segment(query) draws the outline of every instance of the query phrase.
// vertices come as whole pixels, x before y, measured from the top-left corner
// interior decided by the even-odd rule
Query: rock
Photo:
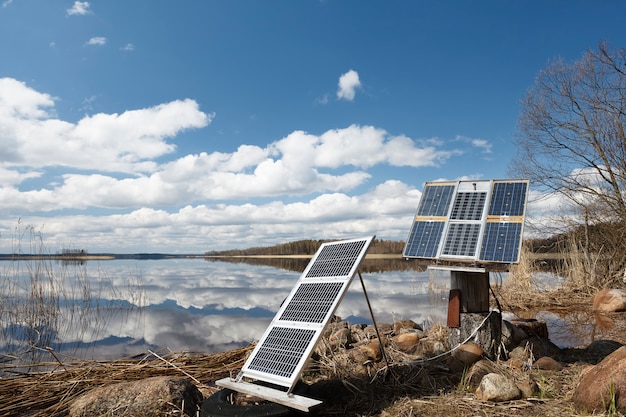
[[[399,334],[392,339],[396,348],[402,352],[407,353],[411,353],[415,351],[420,340],[420,335],[416,332],[408,332]]]
[[[593,303],[593,310],[597,311],[610,312],[626,311],[626,291],[619,289],[603,289],[594,296]]]
[[[609,330],[615,328],[615,321],[605,312],[594,312],[594,318],[595,324],[599,330]]]
[[[378,331],[381,337],[392,334],[393,332],[393,326],[389,323],[379,323],[378,326]],[[376,328],[374,325],[368,325],[364,330],[368,337],[372,339],[377,337]]]
[[[459,361],[466,367],[468,367],[472,365],[479,360],[484,355],[484,351],[478,344],[474,343],[466,343],[461,345],[453,352],[452,356]]]
[[[504,345],[507,349],[519,345],[520,342],[529,336],[520,328],[514,325],[510,322],[506,320],[502,320],[502,335],[501,340]]]
[[[546,356],[540,358],[533,363],[533,368],[541,370],[556,371],[560,371],[563,369],[563,365],[551,357]]]
[[[592,413],[597,410],[603,412],[611,405],[615,405],[616,409],[622,413],[626,412],[626,348],[624,345],[612,353],[599,363],[584,373],[579,383],[574,392],[573,397],[574,404],[580,410]]]
[[[345,327],[338,330],[333,333],[329,338],[329,340],[333,346],[336,345],[343,347],[347,346],[352,342],[351,337],[351,333],[349,328]]]
[[[546,356],[557,356],[561,353],[561,349],[549,340],[544,338],[532,337],[521,342],[520,347],[524,348],[528,351],[530,355],[530,359],[535,360],[541,357]]]
[[[514,360],[520,362],[525,363],[529,362],[531,356],[531,352],[529,348],[521,346],[518,346],[509,352],[509,360]]]
[[[535,381],[530,378],[527,378],[523,380],[516,381],[516,385],[519,389],[523,398],[533,397],[537,393],[539,392],[539,387],[536,381]]]
[[[486,359],[482,359],[472,365],[466,375],[466,385],[469,387],[474,388],[478,387],[481,381],[485,375],[498,372],[498,368],[493,362]]]
[[[184,378],[167,376],[154,377],[136,381],[126,382],[96,388],[75,399],[69,409],[68,417],[101,416],[112,415],[123,416],[157,417],[165,415],[180,414],[184,407],[184,413],[188,415],[195,415],[203,400],[203,396],[196,386]]]
[[[621,347],[622,347],[622,344],[616,341],[610,340],[596,340],[589,344],[585,349],[585,355],[601,360],[615,351]]]
[[[548,339],[548,332],[547,325],[545,322],[534,319],[516,319],[509,322],[514,326],[523,331],[529,338],[533,338]]]
[[[498,373],[489,373],[483,377],[476,391],[476,395],[478,399],[485,401],[499,402],[515,400],[521,398],[521,392],[514,381]]]
[[[408,330],[412,332],[415,330],[423,331],[422,327],[418,324],[411,320],[398,320],[400,321],[395,321],[393,325],[393,332],[397,335],[403,332],[404,331]]]
[[[380,361],[382,358],[382,353],[380,344],[378,340],[373,342],[365,345],[360,346],[359,348],[364,355],[370,360],[376,362]]]

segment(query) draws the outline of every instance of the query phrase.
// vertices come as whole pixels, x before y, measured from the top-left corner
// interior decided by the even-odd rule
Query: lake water
[[[257,263],[210,261],[199,258],[179,259],[90,261],[80,264],[48,261],[0,262],[2,297],[0,301],[0,363],[11,355],[32,360],[52,360],[52,353],[67,358],[94,359],[112,359],[162,351],[212,353],[243,346],[260,338],[283,301],[295,284],[309,260],[283,260],[280,267]],[[422,270],[403,260],[366,262],[361,265],[362,276],[375,318],[378,323],[410,318],[427,329],[435,323],[446,324],[450,273],[442,270]],[[596,330],[593,317],[539,311],[534,313],[536,317],[547,322],[551,341],[561,347],[574,347],[584,345],[601,336]],[[352,324],[373,322],[358,274],[335,313]],[[492,274],[491,278],[494,283],[506,278]]]
[[[59,354],[94,359],[117,358],[164,350],[212,353],[246,345],[260,337],[299,277],[309,260],[300,260],[299,265],[289,265],[292,270],[265,265],[212,261],[196,258],[185,259],[87,261],[83,264],[61,264],[47,260],[43,265],[35,261],[17,267],[5,265],[3,288],[11,297],[4,297],[5,309],[17,309],[20,301],[33,296],[28,291],[28,287],[39,286],[58,295],[52,303],[59,306],[59,312],[50,311],[54,318],[46,320],[34,318],[32,312],[23,312],[21,316],[0,316],[5,344],[0,353],[25,352],[39,352],[40,356],[50,355],[48,348]],[[446,323],[449,273],[442,271],[396,270],[380,272],[378,267],[367,267],[365,260],[362,276],[377,323],[409,318],[427,327],[433,323]],[[352,324],[372,322],[364,292],[357,274],[335,313]]]

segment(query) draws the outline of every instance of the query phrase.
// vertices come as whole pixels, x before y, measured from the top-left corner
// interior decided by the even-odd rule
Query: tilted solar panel
[[[451,220],[481,220],[487,195],[487,192],[458,192],[455,199],[450,217]]]
[[[410,232],[403,254],[406,257],[435,258],[438,254],[445,223],[456,186],[455,182],[441,182],[437,183],[427,183],[423,191],[421,199],[416,213],[415,220]]]
[[[480,259],[486,261],[502,262],[511,263],[515,263],[519,261],[519,255],[521,236],[522,223],[502,222],[487,222],[486,229],[481,251]]]
[[[496,182],[493,187],[493,191],[489,211],[489,215],[494,215],[523,216],[525,207],[527,190],[527,182]]]
[[[404,257],[435,258],[437,255],[445,222],[441,221],[417,221],[414,224],[410,235],[404,250]]]
[[[459,223],[451,223],[447,233],[443,250],[441,255],[448,255],[462,257],[475,257],[481,228],[481,224]]]
[[[293,389],[324,328],[331,318],[337,306],[342,298],[375,236],[367,238],[326,243],[321,246],[308,265],[244,365],[237,380],[247,377]]]
[[[433,183],[425,186],[417,213],[418,216],[435,216],[439,217],[447,215],[449,208],[450,202],[452,199],[456,185],[455,183],[442,183],[438,184]]]

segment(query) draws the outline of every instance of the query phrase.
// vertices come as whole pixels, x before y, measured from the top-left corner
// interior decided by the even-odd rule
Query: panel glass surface
[[[524,212],[527,188],[527,182],[497,182],[494,184],[489,211],[489,215],[506,216],[522,216]]]
[[[280,316],[280,320],[289,321],[320,323],[322,322],[332,307],[334,301],[341,290],[344,284],[343,282],[323,282],[321,283],[304,283],[300,285]]]
[[[418,216],[447,216],[449,208],[454,192],[455,186],[453,185],[427,185],[424,190],[422,195],[417,213]]]
[[[456,196],[451,212],[450,219],[457,220],[481,220],[485,206],[485,201],[488,194],[484,192],[459,192]]]
[[[489,261],[511,263],[515,263],[519,261],[519,251],[522,227],[522,223],[498,222],[487,223],[481,251],[480,260]]]
[[[302,356],[315,335],[315,330],[311,330],[298,328],[274,327],[263,341],[263,344],[254,356],[248,366],[249,369],[260,372],[285,378],[292,377]]]
[[[443,221],[439,222],[435,221],[419,221],[414,223],[411,233],[406,244],[404,256],[410,257],[431,258],[435,258],[438,251],[443,229],[445,224]]]
[[[472,223],[451,223],[447,233],[443,250],[442,255],[470,257],[475,257],[481,226],[480,224]]]
[[[353,242],[334,244],[323,247],[306,274],[307,278],[327,277],[336,276],[348,276],[354,264],[365,244],[365,241],[353,241]]]

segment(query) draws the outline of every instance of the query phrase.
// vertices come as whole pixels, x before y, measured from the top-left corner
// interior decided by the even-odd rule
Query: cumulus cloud
[[[43,228],[47,237],[46,242],[53,247],[62,247],[70,242],[88,242],[90,251],[112,251],[129,252],[140,246],[142,251],[161,251],[168,247],[174,252],[178,246],[190,251],[199,251],[248,247],[267,244],[273,244],[310,237],[317,239],[330,239],[375,234],[387,238],[405,239],[421,193],[410,186],[398,181],[390,180],[365,193],[351,196],[344,193],[323,194],[303,201],[290,202],[273,201],[262,204],[243,203],[239,204],[213,204],[187,205],[171,213],[162,209],[152,208],[139,208],[128,213],[102,215],[80,214],[45,217],[28,215],[22,218],[22,222]],[[15,227],[14,220],[4,217],[0,222],[2,230],[10,230]]]
[[[67,14],[68,16],[73,15],[85,15],[91,13],[90,7],[90,3],[88,2],[75,1],[71,8],[67,9]]]
[[[341,100],[353,101],[355,97],[356,91],[361,85],[358,72],[353,70],[349,70],[349,71],[341,75],[339,79],[338,85],[337,98]]]
[[[175,151],[175,145],[166,141],[183,130],[206,127],[211,121],[214,115],[202,113],[194,100],[178,100],[148,108],[128,111],[120,114],[97,114],[85,117],[76,124],[54,118],[54,100],[50,95],[38,92],[21,82],[4,77],[0,81],[0,142],[7,144],[11,154],[5,157],[0,150],[0,162],[6,166],[38,168],[57,166],[62,166],[88,170],[95,169],[94,161],[98,161],[96,169],[106,172],[138,173],[155,171],[157,166],[153,159]]]
[[[102,37],[100,36],[98,37],[93,37],[91,38],[87,41],[87,45],[94,45],[98,46],[105,45],[107,41],[106,37]]]
[[[178,100],[120,113],[96,113],[71,123],[56,116],[55,98],[10,78],[0,78],[0,142],[7,145],[0,148],[0,230],[12,230],[17,216],[32,225],[43,225],[60,248],[69,242],[88,241],[91,250],[148,251],[174,250],[178,246],[193,251],[271,244],[313,236],[317,238],[335,238],[374,234],[387,238],[405,239],[421,192],[403,182],[386,178],[380,183],[369,184],[374,167],[438,167],[462,152],[457,149],[445,149],[443,141],[436,139],[414,139],[404,135],[394,135],[378,127],[353,125],[316,134],[298,130],[263,146],[243,144],[231,152],[206,151],[192,154],[176,154],[175,136],[186,130],[205,128],[215,116],[202,111],[193,99]]]

